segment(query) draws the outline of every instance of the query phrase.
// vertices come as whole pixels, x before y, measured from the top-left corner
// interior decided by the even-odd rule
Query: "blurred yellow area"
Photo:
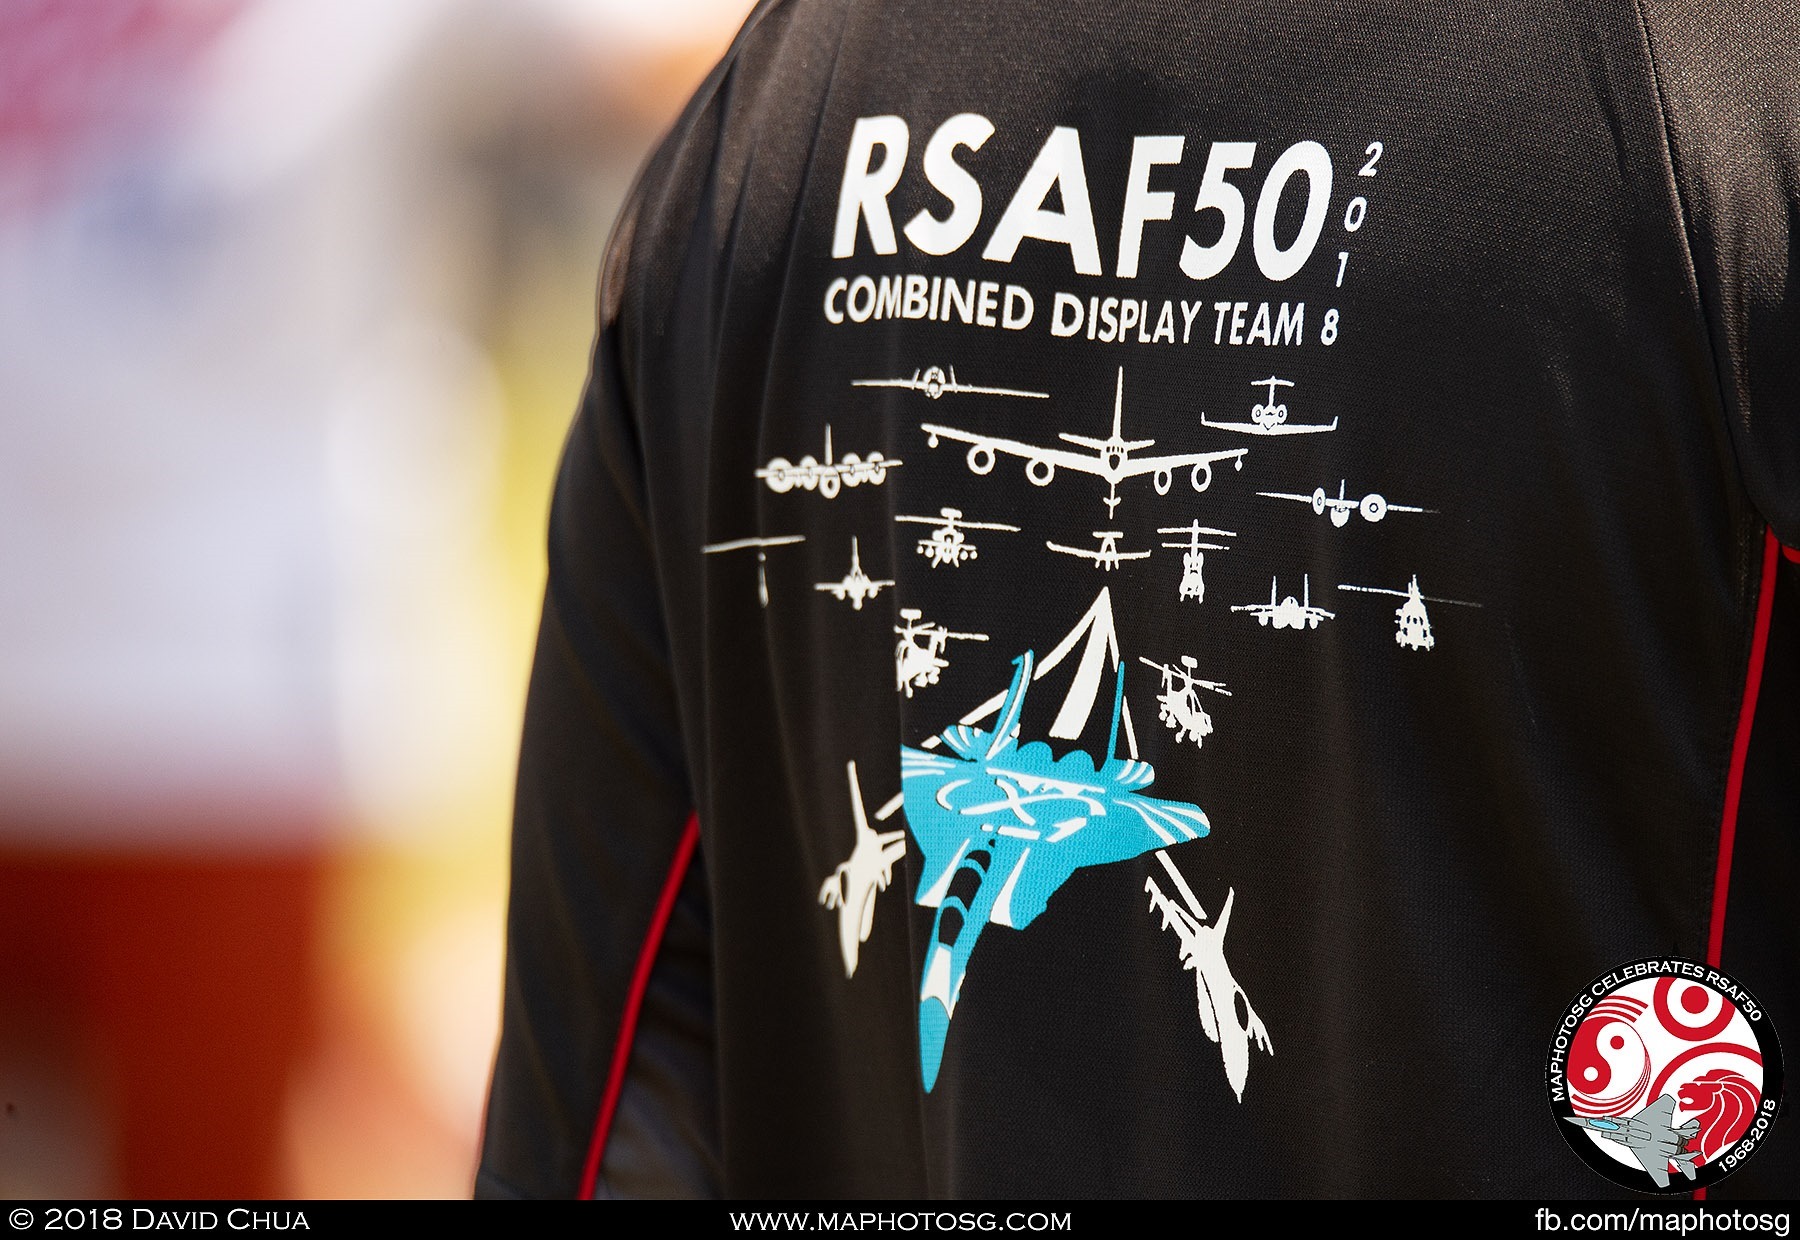
[[[599,257],[612,218],[639,163],[742,23],[749,0],[114,0],[95,6],[19,0],[0,19],[0,434],[0,826],[0,1196],[443,1196],[469,1192],[498,1019],[513,766],[544,576],[544,540],[553,468],[586,371]]]
[[[491,695],[466,706],[492,724],[462,791],[394,808],[372,834],[378,839],[400,826],[405,844],[355,844],[344,851],[325,897],[327,1014],[337,1025],[295,1093],[286,1135],[292,1158],[286,1190],[300,1197],[439,1196],[467,1193],[473,1174],[473,1144],[498,1027],[507,867],[507,836],[518,731],[545,575],[544,542],[555,463],[586,372],[597,274],[554,252],[541,254],[499,316],[490,349],[505,415],[490,527],[471,552],[465,605],[482,653],[494,663],[484,674],[465,668],[466,688]],[[676,106],[710,66],[684,57],[661,102]]]

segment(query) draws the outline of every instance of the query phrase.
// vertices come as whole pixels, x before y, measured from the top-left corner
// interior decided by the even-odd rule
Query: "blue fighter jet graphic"
[[[917,903],[937,909],[921,984],[919,1018],[922,1078],[927,1092],[936,1085],[949,1026],[975,945],[987,924],[1025,929],[1078,868],[1110,864],[1209,834],[1207,815],[1195,805],[1143,796],[1138,791],[1154,782],[1154,767],[1139,759],[1115,757],[1124,698],[1124,660],[1117,659],[1108,746],[1100,763],[1076,749],[1056,758],[1045,741],[1018,742],[1021,715],[1036,659],[1029,649],[1014,661],[1015,673],[990,730],[959,722],[942,732],[937,750],[901,746],[905,819],[922,856]]]

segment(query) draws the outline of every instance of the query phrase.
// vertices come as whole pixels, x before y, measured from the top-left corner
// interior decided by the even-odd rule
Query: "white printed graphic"
[[[1372,587],[1340,583],[1338,588],[1350,591],[1395,596],[1405,600],[1395,613],[1397,622],[1396,643],[1403,647],[1418,650],[1430,650],[1435,646],[1435,641],[1425,605],[1426,601],[1450,605],[1479,608],[1480,604],[1460,600],[1422,595],[1415,573],[1404,591],[1378,587]]]
[[[1116,673],[1122,658],[1110,599],[1110,588],[1104,586],[1076,626],[1042,659],[1035,662],[1032,678],[1033,683],[1053,673],[1080,644],[1081,652],[1072,681],[1047,735],[1057,740],[1079,740],[1101,692],[1103,676],[1109,668]],[[961,717],[958,723],[966,727],[981,723],[1000,709],[1007,695],[1003,691],[992,696]],[[1121,720],[1128,754],[1134,759],[1139,755],[1129,700],[1122,701]],[[934,736],[921,743],[922,749],[936,749],[942,742],[942,736]]]
[[[959,567],[977,557],[977,549],[963,531],[974,529],[1013,532],[1020,532],[1020,527],[1004,523],[971,521],[964,519],[961,509],[942,507],[938,517],[903,515],[895,517],[896,522],[931,525],[935,527],[927,537],[919,539],[916,544],[918,553],[926,557],[932,568],[940,566]]]
[[[1203,413],[1201,419],[1203,426],[1265,436],[1331,432],[1336,429],[1338,420],[1335,416],[1329,424],[1289,424],[1287,404],[1276,402],[1276,387],[1294,387],[1293,381],[1271,377],[1252,382],[1251,386],[1268,388],[1267,401],[1253,404],[1248,422],[1214,422]]]
[[[922,611],[916,608],[903,608],[899,613],[905,624],[893,627],[900,639],[896,645],[896,687],[910,699],[915,689],[937,684],[943,669],[949,665],[943,656],[949,640],[988,641],[987,635],[952,631],[940,624],[922,622]]]
[[[1182,574],[1178,590],[1178,602],[1191,598],[1198,603],[1204,601],[1205,585],[1203,576],[1204,550],[1230,550],[1227,544],[1200,541],[1202,535],[1217,537],[1237,537],[1235,532],[1201,526],[1197,519],[1183,527],[1159,527],[1157,533],[1171,535],[1184,534],[1189,537],[1187,542],[1163,542],[1163,548],[1184,550]]]
[[[1257,492],[1258,496],[1308,503],[1316,514],[1323,515],[1329,508],[1331,524],[1340,528],[1346,526],[1352,512],[1360,512],[1364,519],[1371,523],[1380,522],[1389,512],[1426,513],[1435,511],[1391,502],[1378,493],[1366,494],[1360,501],[1346,497],[1346,482],[1340,479],[1340,490],[1335,498],[1328,496],[1323,487],[1316,488],[1311,495],[1289,493]]]
[[[815,590],[830,592],[839,601],[851,601],[854,610],[861,611],[865,602],[876,598],[882,589],[892,587],[895,583],[890,580],[872,580],[860,565],[859,542],[853,535],[852,544],[852,565],[845,577],[838,581],[815,583]]]
[[[820,888],[819,904],[838,913],[840,946],[847,978],[854,976],[858,963],[860,944],[867,942],[871,933],[877,893],[886,890],[892,878],[893,865],[906,853],[906,831],[902,829],[878,833],[869,826],[855,762],[849,761],[847,769],[855,831],[855,843],[849,858],[837,866]],[[897,795],[875,815],[883,822],[901,807],[903,797]]]
[[[888,469],[900,467],[903,461],[887,458],[877,449],[862,457],[850,452],[840,461],[834,460],[831,429],[828,424],[825,429],[825,449],[823,462],[807,454],[796,464],[782,457],[772,458],[765,467],[755,471],[755,476],[764,480],[772,492],[784,493],[796,487],[809,491],[815,490],[826,499],[834,498],[842,487],[854,487],[866,482],[873,487],[884,483]]]
[[[1060,553],[1091,560],[1101,571],[1112,571],[1119,568],[1121,561],[1149,558],[1150,550],[1121,552],[1118,548],[1118,541],[1124,534],[1120,531],[1094,531],[1093,536],[1100,541],[1097,549],[1084,549],[1071,547],[1047,540],[1046,547]]]
[[[1211,485],[1213,463],[1232,458],[1240,471],[1247,449],[1172,455],[1133,459],[1131,453],[1154,446],[1155,440],[1126,441],[1122,433],[1122,403],[1123,367],[1119,367],[1111,434],[1104,440],[1060,431],[1058,439],[1092,451],[1090,455],[928,423],[920,425],[933,449],[942,438],[969,444],[967,463],[973,473],[984,476],[993,470],[998,452],[1024,459],[1026,479],[1039,487],[1050,484],[1058,467],[1102,478],[1110,487],[1105,502],[1110,517],[1120,502],[1117,485],[1128,478],[1151,474],[1157,495],[1169,493],[1176,469],[1190,469],[1190,484],[1197,493]]]
[[[1202,746],[1203,738],[1214,730],[1212,720],[1201,706],[1197,690],[1204,689],[1229,697],[1231,693],[1222,682],[1203,680],[1196,678],[1197,661],[1193,655],[1181,655],[1179,667],[1173,667],[1140,656],[1140,662],[1162,674],[1162,690],[1159,696],[1159,719],[1176,732],[1177,743],[1192,739],[1198,749]]]
[[[1335,618],[1335,613],[1310,604],[1310,582],[1307,574],[1303,579],[1303,595],[1299,602],[1290,594],[1277,601],[1278,580],[1272,577],[1269,603],[1235,605],[1230,609],[1235,612],[1248,612],[1255,615],[1259,624],[1279,629],[1288,628],[1299,630],[1317,627],[1323,620]]]
[[[946,394],[980,394],[1013,397],[1048,399],[1048,393],[1015,389],[965,384],[958,381],[953,366],[946,370],[934,365],[921,371],[916,368],[910,378],[854,380],[851,386],[879,388],[901,388],[920,392],[934,401]]]
[[[1229,891],[1217,921],[1206,926],[1206,912],[1164,849],[1155,854],[1175,886],[1182,905],[1167,899],[1153,877],[1147,877],[1144,890],[1150,897],[1150,911],[1161,913],[1163,930],[1174,929],[1179,940],[1182,968],[1196,973],[1197,1010],[1204,1032],[1220,1049],[1225,1074],[1241,1105],[1249,1068],[1251,1041],[1272,1057],[1273,1051],[1269,1034],[1231,972],[1224,953],[1224,942],[1236,891]]]
[[[757,553],[757,575],[759,598],[762,606],[766,608],[770,604],[766,578],[766,550],[770,547],[794,544],[806,541],[804,535],[790,535],[761,538],[745,538],[704,545],[701,550],[703,554],[716,554],[748,549],[755,549]]]

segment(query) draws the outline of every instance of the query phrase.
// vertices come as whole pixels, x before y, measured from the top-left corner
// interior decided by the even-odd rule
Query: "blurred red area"
[[[131,1197],[246,1197],[282,1193],[282,1110],[298,1064],[317,1031],[318,910],[325,867],[317,857],[187,858],[119,853],[68,855],[0,852],[0,1070],[10,1078],[46,1077],[62,1083],[62,1090],[9,1089],[4,1103],[8,1142],[52,1140],[67,1118],[29,1110],[35,1096],[97,1118],[108,1148],[69,1151],[102,1164],[78,1169],[88,1188]]]

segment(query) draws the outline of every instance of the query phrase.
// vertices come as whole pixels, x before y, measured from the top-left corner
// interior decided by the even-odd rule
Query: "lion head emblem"
[[[1678,1095],[1682,1110],[1690,1115],[1698,1115],[1700,1130],[1688,1143],[1688,1149],[1701,1153],[1703,1162],[1710,1163],[1719,1154],[1730,1148],[1749,1128],[1761,1099],[1759,1091],[1748,1079],[1734,1070],[1723,1068],[1710,1071],[1679,1088]]]

